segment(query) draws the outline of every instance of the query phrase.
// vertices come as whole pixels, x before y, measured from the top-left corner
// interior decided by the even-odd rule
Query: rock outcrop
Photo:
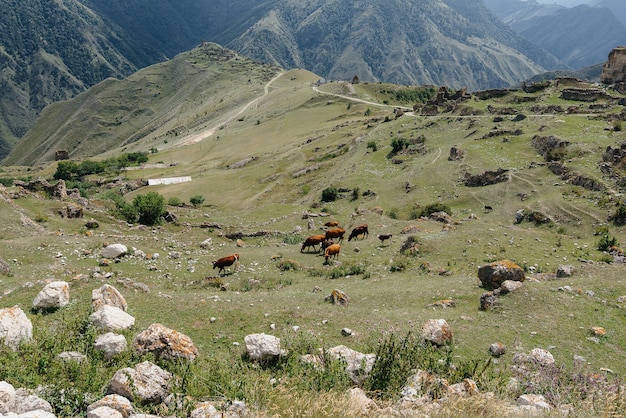
[[[601,77],[601,82],[605,84],[613,84],[622,82],[626,82],[626,46],[620,46],[613,49],[609,54],[608,59],[603,66]]]

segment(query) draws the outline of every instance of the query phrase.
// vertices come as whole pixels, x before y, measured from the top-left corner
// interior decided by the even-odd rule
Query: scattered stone
[[[110,407],[106,406],[100,406],[87,411],[87,418],[124,418],[123,414],[116,410]]]
[[[597,326],[593,326],[590,330],[596,337],[601,337],[605,336],[606,332],[604,328],[602,327]]]
[[[345,337],[354,335],[353,334],[353,331],[349,328],[343,328],[341,331],[341,335]]]
[[[4,260],[1,257],[0,259],[0,274],[8,274],[11,272],[11,268],[9,264]]]
[[[569,265],[565,266],[566,265],[560,265],[557,269],[556,273],[556,277],[558,278],[562,278],[571,277],[573,274],[574,270],[575,270],[573,266]]]
[[[239,239],[237,239],[236,243],[237,247],[245,247],[245,242],[243,240]]]
[[[116,307],[126,312],[128,307],[128,305],[125,299],[121,293],[114,287],[108,284],[104,284],[98,289],[92,290],[92,307],[95,312],[106,305]]]
[[[516,264],[508,260],[500,260],[479,268],[478,272],[478,276],[482,284],[486,289],[490,290],[499,288],[504,281],[509,280],[524,282],[525,278],[525,274],[523,269]]]
[[[188,361],[194,361],[198,354],[197,349],[189,337],[177,331],[168,328],[160,324],[156,323],[151,325],[150,327],[136,336],[133,342],[133,348],[140,353],[145,353],[150,352],[154,354],[157,360],[164,359],[184,359]]]
[[[510,293],[522,287],[523,286],[522,282],[518,281],[509,280],[505,280],[501,285],[499,288],[500,293],[500,296]]]
[[[546,366],[553,365],[555,362],[553,355],[549,351],[539,348],[535,348],[531,350],[528,356],[529,360],[530,360],[537,364],[537,365],[545,367]]]
[[[324,300],[333,304],[339,304],[343,306],[347,305],[349,303],[350,299],[344,292],[338,289],[334,289],[329,296],[326,296]]]
[[[480,304],[479,309],[482,311],[487,311],[496,310],[500,307],[500,303],[498,299],[499,295],[499,290],[494,291],[489,291],[482,294],[480,298]]]
[[[431,319],[426,322],[423,326],[421,335],[423,339],[435,345],[440,346],[452,343],[453,339],[453,333],[449,325],[446,320],[442,319]]]
[[[33,328],[31,322],[23,311],[19,307],[15,306],[16,307],[0,309],[0,341],[14,350],[17,350],[21,342],[31,340],[33,335]]]
[[[431,304],[427,305],[427,307],[440,308],[444,308],[455,307],[455,303],[453,300],[449,299],[442,299],[444,300],[439,300]]]
[[[280,348],[280,339],[274,336],[262,333],[260,334],[251,334],[246,336],[244,340],[248,357],[253,361],[264,362],[272,362],[278,360],[280,356],[285,355],[286,352]]]
[[[9,383],[5,381],[0,381],[0,414],[5,414],[13,410],[15,406],[15,388]]]
[[[479,392],[478,386],[474,380],[467,378],[462,381],[462,382],[451,385],[447,388],[447,395],[450,396],[465,397],[477,395]]]
[[[169,382],[173,375],[158,366],[148,361],[136,365],[134,368],[124,368],[116,372],[110,381],[106,390],[106,394],[115,394],[120,395],[128,399],[132,402],[137,402],[143,404],[158,404],[164,401],[169,394]]]
[[[347,362],[346,371],[351,380],[358,385],[359,385],[365,382],[371,371],[376,358],[376,354],[364,354],[342,345],[327,349],[326,353],[335,359],[342,359]]]
[[[128,418],[134,411],[130,400],[122,396],[115,394],[110,394],[95,402],[91,404],[87,407],[87,413],[97,408],[102,407],[107,407],[112,409],[120,413],[123,418]]]
[[[491,355],[495,357],[499,357],[506,353],[506,347],[503,343],[499,342],[495,342],[497,343],[492,343],[489,348]]]
[[[105,305],[102,308],[90,315],[91,322],[97,327],[105,331],[116,331],[131,328],[135,322],[135,318],[125,312],[121,309],[113,306]]]
[[[64,281],[55,281],[46,285],[35,298],[33,302],[33,308],[42,310],[53,309],[58,309],[66,306],[69,302],[69,284]]]
[[[212,238],[206,238],[201,244],[200,242],[200,247],[203,249],[208,249],[212,247]]]
[[[367,397],[366,393],[360,388],[354,388],[348,389],[348,393],[351,401],[356,404],[356,408],[365,416],[370,416],[375,415],[376,411],[379,409],[375,401]]]
[[[71,362],[80,363],[86,360],[87,358],[85,355],[79,352],[73,351],[67,351],[59,353],[57,357],[64,362]]]
[[[408,380],[406,385],[401,390],[401,396],[404,401],[414,402],[423,399],[429,401],[441,397],[441,394],[446,393],[449,385],[446,379],[437,376],[423,370],[417,370]]]
[[[526,407],[522,409],[536,412],[543,412],[551,410],[552,408],[547,402],[544,396],[535,394],[525,394],[520,396],[517,400],[517,406]]]
[[[122,244],[112,244],[105,247],[102,251],[101,256],[106,259],[115,259],[123,256],[127,254],[128,250],[126,246]]]
[[[51,406],[49,402],[35,395],[30,391],[24,388],[20,388],[15,391],[15,406],[13,411],[19,415],[34,411],[43,411],[51,414],[53,411]]]
[[[87,229],[91,230],[99,228],[99,224],[98,222],[94,220],[89,220],[91,221],[87,221],[84,225]]]
[[[83,216],[83,208],[77,205],[72,204],[68,204],[62,208],[58,211],[59,215],[63,218],[72,219],[82,218]]]
[[[95,349],[103,352],[106,359],[111,359],[122,352],[127,349],[127,343],[126,338],[122,335],[111,332],[98,336],[94,344]]]

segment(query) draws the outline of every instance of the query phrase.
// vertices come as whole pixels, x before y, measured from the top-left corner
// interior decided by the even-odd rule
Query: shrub
[[[617,240],[615,237],[611,237],[607,234],[603,234],[600,238],[597,243],[597,249],[600,251],[607,251],[612,247],[617,246]]]
[[[372,150],[374,152],[378,151],[377,150],[377,145],[375,141],[371,140],[372,141],[368,141],[367,146],[367,148]]]
[[[165,211],[164,204],[164,198],[156,192],[150,192],[143,195],[139,195],[134,198],[132,206],[137,210],[139,224],[147,225],[154,225],[160,223],[161,218]]]
[[[355,187],[352,191],[352,194],[351,201],[355,201],[358,200],[360,191],[359,187]]]
[[[409,146],[409,141],[403,138],[394,137],[391,141],[391,145],[392,149],[390,155],[394,155],[400,152]]]
[[[190,198],[190,203],[195,207],[196,207],[202,204],[205,200],[205,198],[201,195],[197,195]]]
[[[432,213],[439,212],[445,212],[451,215],[451,210],[447,205],[440,203],[432,203],[421,208],[418,213],[418,218],[423,216],[425,217],[429,217]]]
[[[618,226],[622,226],[626,224],[626,206],[622,203],[620,203],[613,214],[612,214],[610,218],[615,225]]]
[[[392,219],[398,219],[398,209],[396,208],[392,208],[387,212],[387,216]]]
[[[182,201],[178,198],[176,197],[172,197],[168,199],[167,203],[168,204],[166,205],[179,207],[183,205]]]
[[[322,191],[322,196],[321,200],[324,202],[331,202],[336,200],[338,196],[338,190],[336,187],[332,186],[327,188]]]

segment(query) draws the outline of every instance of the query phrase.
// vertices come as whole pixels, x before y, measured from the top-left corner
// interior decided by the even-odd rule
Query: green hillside
[[[518,89],[464,94],[428,86],[404,86],[380,83],[318,83],[321,77],[304,70],[289,70],[256,64],[213,45],[203,45],[166,63],[147,68],[122,81],[106,81],[72,100],[48,107],[27,138],[34,152],[12,153],[2,166],[0,256],[10,267],[0,278],[3,288],[2,307],[21,306],[35,322],[34,340],[20,356],[6,350],[0,380],[11,378],[16,386],[48,386],[58,416],[76,416],[86,411],[86,399],[97,399],[114,371],[151,357],[129,351],[107,363],[89,347],[96,333],[88,324],[92,290],[108,283],[120,289],[137,324],[124,335],[129,339],[155,322],[187,334],[199,348],[199,358],[192,364],[159,362],[178,377],[176,389],[191,401],[208,400],[225,405],[243,399],[256,416],[365,416],[345,395],[352,386],[361,386],[376,403],[378,414],[431,412],[432,416],[501,416],[524,392],[543,394],[555,411],[565,407],[575,416],[623,415],[626,402],[618,389],[626,372],[622,246],[625,242],[623,189],[624,97],[613,91],[602,92],[593,84],[563,79]],[[60,201],[14,184],[13,179],[53,178],[60,163],[52,161],[55,150],[67,149],[73,162],[101,162],[130,153],[146,153],[147,164],[89,175],[66,182],[84,195]],[[436,412],[432,401],[400,407],[400,382],[417,366],[446,378],[452,384],[472,377],[481,395],[455,401],[439,401]],[[364,353],[388,354],[390,374],[380,371],[360,385],[353,384],[333,362],[320,369],[303,365],[298,357],[342,344]],[[479,310],[482,289],[477,268],[505,258],[521,266],[526,277],[520,289],[499,298],[495,310]],[[327,220],[336,220],[348,231],[361,224],[369,225],[369,237],[342,241],[339,258],[326,263],[320,253],[300,250],[305,238],[318,233]],[[161,195],[178,221],[150,226],[129,222],[115,210],[114,198],[130,203],[151,191]],[[455,334],[450,348],[433,350],[409,342],[409,350],[426,350],[414,364],[392,341],[418,336],[424,321],[445,318]],[[252,332],[277,335],[289,353],[277,364],[255,365],[245,359],[243,338]],[[48,278],[70,281],[72,304],[46,314],[30,311],[34,297]],[[525,375],[514,356],[536,348],[550,350],[556,366]],[[72,368],[59,365],[54,356],[63,349],[85,351],[90,361]],[[132,254],[117,261],[102,261],[101,249],[112,242],[127,245]],[[163,416],[187,416],[184,406],[136,405],[139,410]],[[241,263],[220,276],[211,261],[238,252]],[[190,176],[190,182],[133,188],[144,180]],[[334,306],[323,300],[336,288],[351,298],[347,306]],[[66,219],[58,214],[69,202],[83,207],[84,218]],[[508,352],[497,360],[489,355],[490,343],[504,342]],[[446,223],[427,217],[431,208],[444,209],[451,217]],[[573,276],[557,278],[555,272],[560,265],[573,266]],[[454,301],[454,307],[438,308],[430,305],[445,298]],[[96,230],[85,227],[88,219],[99,222]],[[603,327],[605,335],[593,335],[591,327]],[[379,234],[393,234],[389,241],[378,240]],[[350,337],[341,334],[344,327],[354,331]]]

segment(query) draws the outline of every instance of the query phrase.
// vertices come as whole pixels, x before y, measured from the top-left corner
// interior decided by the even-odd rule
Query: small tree
[[[196,207],[202,204],[205,200],[205,198],[201,195],[195,195],[190,198],[190,203],[195,207]]]
[[[150,192],[144,195],[139,195],[134,198],[132,206],[137,210],[139,223],[146,225],[154,225],[161,222],[161,218],[165,211],[165,198],[156,192]]]

